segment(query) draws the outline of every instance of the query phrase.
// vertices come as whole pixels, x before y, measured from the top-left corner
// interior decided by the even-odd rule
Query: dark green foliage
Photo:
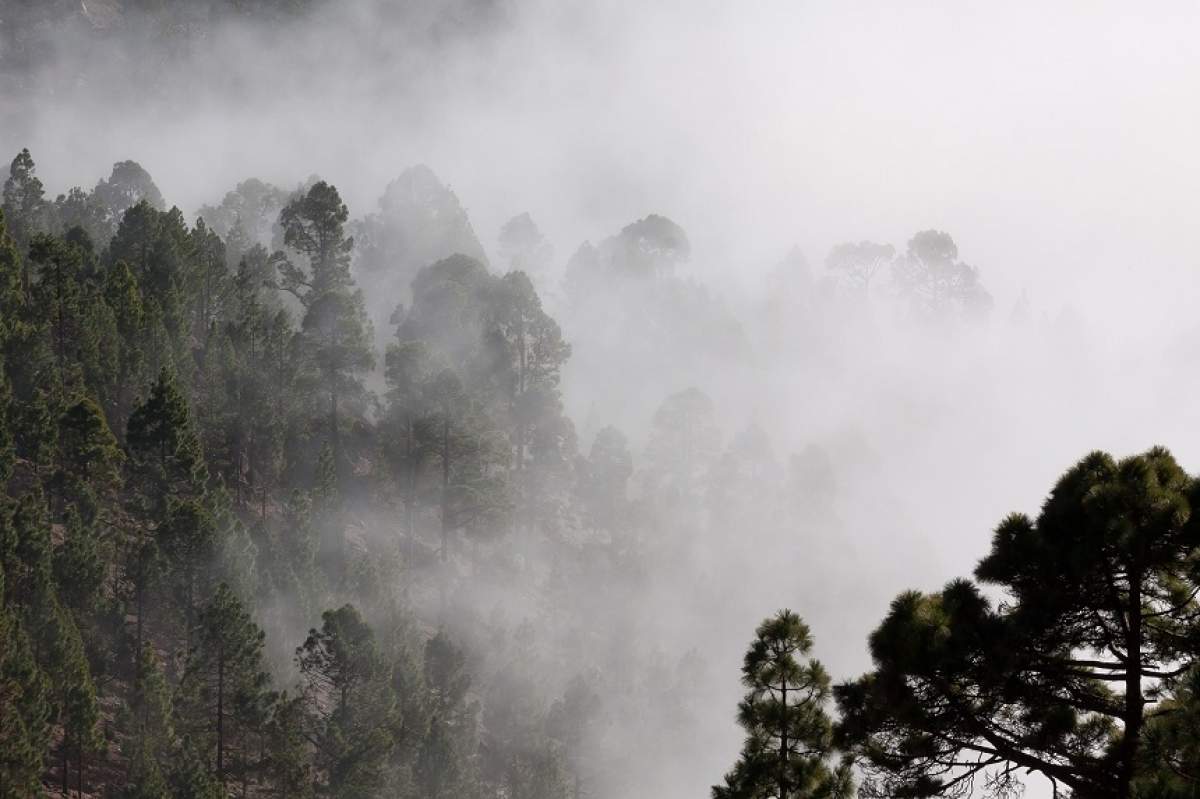
[[[62,239],[40,234],[31,239],[28,260],[35,267],[37,278],[33,292],[34,302],[47,313],[50,350],[53,354],[59,396],[65,395],[69,387],[75,387],[79,380],[72,366],[79,363],[82,349],[88,338],[82,301],[82,252]]]
[[[340,475],[345,475],[348,455],[342,444],[342,424],[364,412],[367,397],[362,378],[374,365],[371,327],[365,312],[362,294],[354,290],[349,268],[353,242],[343,231],[349,213],[334,187],[320,181],[284,208],[279,217],[285,245],[301,255],[307,263],[305,269],[284,258],[279,260],[280,287],[298,297],[305,310],[298,339],[313,415],[325,419],[326,437]]]
[[[44,197],[44,186],[36,176],[36,167],[28,149],[23,149],[11,162],[9,173],[3,187],[3,210],[8,222],[9,233],[22,251],[27,247],[35,233],[48,229],[50,208]]]
[[[276,796],[296,797],[302,799],[313,796],[313,778],[308,739],[305,734],[305,702],[302,696],[290,697],[285,693],[275,702],[266,733],[264,776]]]
[[[143,750],[139,750],[134,756],[131,765],[130,772],[126,786],[119,794],[120,799],[172,799],[171,794],[159,765]]]
[[[4,565],[0,563],[0,717],[5,721],[0,726],[0,798],[15,799],[33,794],[40,780],[44,758],[49,748],[51,707],[49,687],[34,658],[31,645],[16,608],[3,600],[6,590]]]
[[[101,589],[105,581],[107,556],[95,526],[82,520],[72,506],[67,512],[63,542],[54,552],[53,570],[61,600],[78,613],[83,614],[98,607],[102,598]]]
[[[139,487],[148,502],[148,509],[164,510],[168,496],[194,496],[203,492],[206,472],[199,439],[194,430],[187,401],[172,374],[164,368],[151,388],[149,396],[130,415],[126,435],[127,442],[134,459],[134,469],[139,479]]]
[[[116,335],[114,345],[116,350],[115,367],[105,382],[105,393],[109,398],[107,409],[110,420],[125,420],[130,412],[145,370],[145,343],[143,339],[146,317],[142,296],[135,277],[127,262],[118,261],[106,271],[103,285],[100,290],[106,306],[112,313]],[[123,432],[123,427],[118,426],[114,428]]]
[[[58,451],[55,481],[63,501],[73,505],[89,524],[94,521],[100,504],[112,502],[121,484],[122,475],[120,469],[125,459],[100,407],[89,398],[85,397],[68,406],[58,420]]]
[[[798,658],[808,655],[813,645],[809,629],[797,615],[785,609],[758,626],[755,639],[744,658],[742,683],[749,689],[739,708],[739,722],[748,734],[739,760],[726,776],[724,784],[713,788],[714,799],[751,799],[799,797],[846,797],[852,793],[848,764],[834,770],[826,762],[832,751],[832,724],[824,709],[830,698],[830,679],[821,664],[813,659],[803,663]]]
[[[112,221],[109,210],[101,202],[94,193],[90,193],[77,186],[72,188],[64,195],[59,195],[54,202],[54,210],[60,229],[67,230],[77,229],[84,232],[90,240],[98,246],[106,244],[112,235]]]
[[[11,475],[16,456],[11,420],[13,412],[11,390],[3,366],[3,362],[0,358],[0,483],[6,482]]]
[[[158,532],[157,543],[171,588],[170,596],[175,609],[182,617],[183,623],[184,655],[189,654],[197,615],[213,588],[218,538],[215,521],[206,507],[194,500],[170,500],[166,518]]]
[[[227,781],[234,761],[246,768],[254,754],[246,749],[253,733],[265,726],[270,697],[267,693],[268,678],[262,663],[264,634],[253,621],[244,607],[227,585],[222,584],[199,616],[196,644],[190,655],[180,689],[182,717],[187,720],[193,743],[204,741],[205,760],[214,763],[216,780]]]
[[[162,777],[158,767],[175,748],[175,733],[171,716],[171,695],[159,658],[149,644],[144,644],[137,655],[127,710],[128,717],[120,720],[129,737],[125,743],[130,753],[130,764],[135,778],[152,784]]]
[[[1193,668],[1182,677],[1173,690],[1170,697],[1161,703],[1159,714],[1147,724],[1142,765],[1134,784],[1134,795],[1148,799],[1188,799],[1195,796],[1200,775],[1200,702],[1200,672]]]
[[[367,797],[378,791],[383,782],[386,759],[394,745],[400,722],[391,685],[391,672],[372,631],[353,606],[347,605],[335,611],[325,611],[321,630],[311,630],[304,644],[297,650],[296,661],[305,683],[306,723],[315,746],[318,795],[336,797]]]
[[[50,678],[51,690],[57,721],[63,732],[59,747],[60,773],[61,783],[65,794],[75,783],[82,785],[85,776],[83,772],[86,757],[98,749],[101,743],[98,727],[100,711],[96,689],[84,651],[83,641],[69,612],[56,603],[40,632],[41,641],[38,647],[45,659],[44,671]],[[72,769],[77,769],[74,783],[70,780]]]
[[[181,752],[173,758],[170,772],[167,780],[173,799],[224,799],[228,794],[223,789],[217,775],[213,774],[202,756],[188,743],[184,743]]]
[[[844,739],[866,758],[880,787],[906,796],[965,791],[980,773],[1003,780],[1017,767],[1041,773],[1056,784],[1086,796],[1129,797],[1145,744],[1147,720],[1198,652],[1193,554],[1200,541],[1200,528],[1191,515],[1197,485],[1162,448],[1118,461],[1103,453],[1088,455],[1059,480],[1036,519],[1013,513],[997,527],[990,554],[980,562],[975,576],[1004,590],[1006,601],[997,607],[974,584],[960,579],[936,594],[907,593],[896,599],[887,618],[870,638],[875,671],[837,689]]]

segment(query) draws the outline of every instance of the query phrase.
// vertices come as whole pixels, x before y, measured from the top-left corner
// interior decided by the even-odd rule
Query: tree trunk
[[[783,679],[781,687],[782,721],[779,760],[778,789],[779,799],[786,799],[787,783],[786,774],[788,750],[788,725],[787,686],[786,679]]]
[[[443,476],[441,503],[441,531],[439,595],[440,611],[443,621],[446,614],[449,574],[448,555],[450,528],[449,486],[450,478],[450,448],[449,443],[450,425],[448,413],[443,419],[442,452],[442,466]]]
[[[64,726],[62,745],[62,794],[65,799],[69,796],[69,756],[68,735]]]
[[[340,480],[341,474],[341,448],[338,411],[338,401],[336,389],[331,388],[330,393],[330,441],[334,463],[334,470],[335,474]]]
[[[1129,799],[1136,763],[1139,753],[1141,732],[1143,724],[1144,700],[1142,693],[1142,574],[1139,566],[1130,570],[1129,581],[1128,614],[1126,638],[1126,670],[1124,708],[1122,719],[1124,728],[1120,746],[1120,754],[1118,794],[1119,799]]]
[[[141,654],[143,643],[143,635],[145,604],[145,575],[139,575],[139,579],[135,589],[136,596],[135,603],[137,611],[136,634],[136,651],[134,655],[135,668],[140,661]],[[139,569],[144,566],[139,563]]]
[[[217,726],[217,758],[216,773],[218,781],[224,784],[224,677],[225,661],[223,651],[218,658]]]
[[[448,414],[443,421],[442,450],[442,466],[443,476],[441,504],[441,559],[444,565],[447,560],[450,523],[449,514],[450,451],[449,441],[450,429]]]
[[[417,468],[415,446],[415,421],[410,414],[408,422],[408,433],[406,445],[406,460],[408,468],[408,491],[406,505],[406,531],[411,540],[415,538],[415,509],[416,487],[416,474]]]

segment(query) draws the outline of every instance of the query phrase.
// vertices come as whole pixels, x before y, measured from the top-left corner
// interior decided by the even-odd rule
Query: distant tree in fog
[[[800,452],[792,456],[789,463],[788,492],[797,505],[821,513],[829,512],[838,488],[834,469],[827,450],[817,445],[808,445]]]
[[[605,427],[597,433],[585,462],[581,465],[579,489],[584,506],[586,520],[594,528],[612,533],[619,529],[626,516],[628,502],[627,493],[629,480],[633,472],[633,462],[626,437],[614,427]]]
[[[487,266],[487,257],[474,231],[466,210],[452,190],[441,182],[435,173],[426,165],[418,165],[405,170],[387,186],[378,203],[378,211],[368,215],[355,224],[354,232],[358,245],[355,268],[361,281],[401,301],[407,296],[410,285],[420,270],[440,260],[460,254]]]
[[[280,286],[296,296],[304,307],[300,335],[301,349],[311,374],[314,411],[327,417],[327,440],[332,449],[335,466],[340,471],[344,469],[346,454],[342,445],[341,427],[348,408],[360,411],[368,396],[363,378],[374,366],[371,326],[365,314],[362,293],[355,290],[349,267],[354,240],[344,234],[348,213],[335,187],[321,181],[286,205],[280,215],[285,245],[303,256],[307,268],[296,265],[286,258],[279,259]]]
[[[867,241],[855,243],[843,243],[835,246],[826,258],[826,267],[831,271],[839,274],[853,287],[868,296],[872,279],[882,270],[892,262],[895,256],[895,248],[889,244],[879,244]]]
[[[767,432],[756,423],[752,423],[735,435],[729,446],[714,464],[709,482],[708,498],[713,522],[717,525],[745,533],[766,529],[777,520],[779,477],[779,469]]]
[[[165,202],[158,188],[148,172],[137,162],[130,160],[115,163],[108,179],[99,181],[93,191],[96,201],[107,210],[110,226],[114,229],[126,210],[145,200],[155,210],[165,210]]]
[[[688,260],[691,254],[690,242],[684,229],[668,218],[657,214],[651,214],[624,227],[619,233],[604,240],[594,247],[589,242],[581,246],[568,262],[566,278],[569,292],[578,299],[586,299],[586,294],[598,287],[609,288],[614,278],[670,277],[674,275],[677,265]]]
[[[553,259],[554,252],[553,248],[543,235],[529,213],[522,213],[505,223],[499,234],[499,254],[510,270],[527,272],[534,280],[543,278]]]
[[[226,193],[219,205],[203,205],[197,214],[218,234],[224,238],[230,251],[230,263],[235,266],[242,256],[255,244],[268,248],[277,247],[281,242],[282,232],[279,228],[279,215],[289,198],[287,191],[252,177],[241,182],[233,190]]]
[[[719,450],[720,444],[720,433],[717,427],[712,401],[705,393],[693,387],[672,395],[665,400],[655,413],[646,455],[649,481],[654,493],[669,503],[686,501],[696,496]]]
[[[726,777],[723,785],[713,786],[712,799],[836,799],[853,793],[848,764],[832,769],[827,761],[832,753],[832,723],[824,708],[830,698],[830,678],[818,660],[799,660],[810,653],[813,641],[808,626],[791,610],[783,610],[760,624],[742,667],[742,681],[749,690],[738,709],[738,721],[747,733],[741,756]]]
[[[978,270],[959,260],[958,247],[948,233],[935,230],[925,230],[916,234],[908,243],[905,255],[894,262],[893,271],[895,283],[902,297],[909,301],[914,311],[920,315],[932,317],[955,315],[966,317],[978,317],[990,311],[993,300],[980,281]]]
[[[22,252],[26,249],[34,233],[47,229],[49,222],[48,213],[50,208],[45,200],[43,184],[36,174],[36,167],[28,149],[23,149],[11,162],[9,175],[3,186],[3,210],[9,234]]]

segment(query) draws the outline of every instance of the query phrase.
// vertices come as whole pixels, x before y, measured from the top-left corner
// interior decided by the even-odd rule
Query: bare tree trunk
[[[224,676],[225,662],[223,651],[218,658],[218,682],[217,705],[217,764],[216,769],[217,779],[224,785]]]
[[[787,684],[785,678],[782,683],[781,693],[782,713],[781,744],[780,742],[778,783],[779,799],[787,799],[786,795],[787,785],[786,775],[788,746],[787,723]]]

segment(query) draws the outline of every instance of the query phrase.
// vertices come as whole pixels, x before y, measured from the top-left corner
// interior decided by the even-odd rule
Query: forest
[[[21,151],[6,178],[0,243],[2,343],[0,605],[0,794],[121,797],[388,796],[578,799],[594,791],[601,691],[640,700],[620,625],[595,625],[576,603],[581,587],[637,581],[649,548],[673,545],[663,517],[687,521],[709,476],[696,470],[711,402],[695,388],[668,398],[655,415],[646,494],[631,501],[632,459],[625,436],[610,426],[582,454],[560,397],[561,370],[572,351],[522,266],[534,266],[542,243],[527,214],[504,227],[513,269],[497,275],[474,257],[457,252],[414,271],[409,302],[393,310],[382,347],[354,272],[375,283],[400,279],[388,250],[401,236],[387,218],[352,223],[335,186],[319,180],[290,192],[248,179],[189,224],[136,162],[122,161],[97,186],[47,199],[29,150]],[[1193,657],[1199,642],[1200,485],[1162,448],[1124,459],[1093,452],[1060,477],[1036,518],[1014,513],[1002,520],[974,578],[1003,592],[1000,602],[967,578],[934,593],[901,593],[869,639],[874,671],[834,686],[802,618],[786,609],[760,624],[741,671],[748,693],[736,712],[747,739],[715,798],[854,796],[929,796],[1019,792],[1022,774],[1038,773],[1071,796],[1192,796],[1200,763]],[[872,243],[835,247],[827,264],[858,292],[887,265],[919,313],[981,314],[990,299],[944,232],[916,234],[902,259]],[[687,241],[670,220],[650,216],[573,259],[572,281],[593,281],[614,264],[655,281]],[[736,451],[714,468],[728,472],[754,466]],[[615,592],[604,612],[638,614]],[[798,490],[819,493],[821,480],[800,473]],[[611,768],[620,763],[621,741],[610,743]]]
[[[1091,16],[1017,3],[1005,11],[764,3],[566,0],[0,0],[0,412],[0,799],[687,799],[1195,799],[1200,780],[1200,452],[1191,397],[1199,390],[1195,216],[1195,9],[1144,16],[1099,5]]]

